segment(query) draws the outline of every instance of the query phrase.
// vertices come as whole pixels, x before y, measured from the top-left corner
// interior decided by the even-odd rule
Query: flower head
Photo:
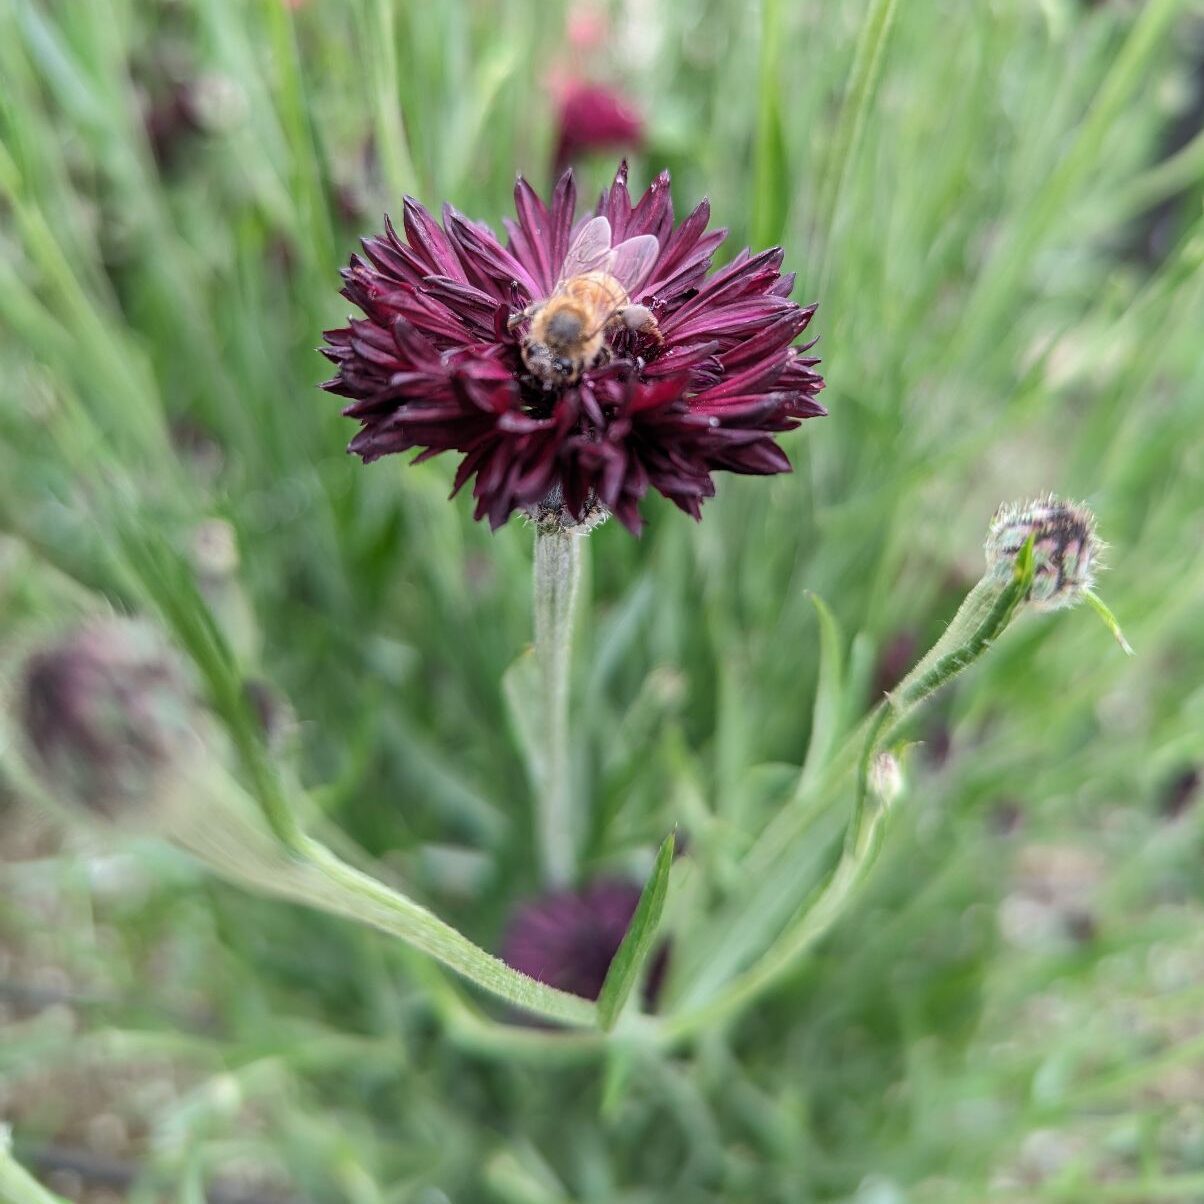
[[[561,170],[585,153],[641,148],[644,136],[644,123],[641,115],[632,103],[617,90],[604,84],[572,78],[559,84],[556,89],[557,97],[555,166]]]
[[[569,526],[604,507],[635,532],[643,525],[637,503],[653,487],[696,518],[703,500],[713,495],[715,470],[764,475],[790,470],[774,437],[825,411],[815,398],[823,384],[806,346],[796,346],[814,311],[788,300],[794,276],[781,274],[782,251],[742,252],[718,272],[707,275],[724,230],[708,231],[709,207],[706,200],[675,224],[667,172],[633,203],[624,164],[591,213],[577,217],[574,177],[566,171],[547,205],[521,177],[515,191],[517,218],[506,223],[507,241],[448,206],[441,224],[412,199],[406,199],[401,232],[389,224],[344,271],[344,295],[366,314],[327,334],[326,354],[338,371],[323,387],[352,401],[343,412],[362,425],[349,449],[367,461],[417,448],[419,461],[447,450],[461,454],[455,489],[472,480],[477,514],[496,528],[514,512],[560,514]]]
[[[1011,577],[1017,556],[1029,538],[1033,539],[1033,583],[1026,601],[1037,610],[1054,610],[1075,605],[1092,586],[1102,544],[1096,535],[1094,515],[1087,508],[1062,501],[1051,494],[1028,502],[1002,505],[992,520],[985,547],[988,570],[1003,578]]]
[[[638,885],[621,880],[601,879],[580,890],[565,890],[549,893],[519,908],[509,924],[503,941],[502,958],[513,968],[551,986],[590,999],[598,998],[612,961],[626,933],[642,892]],[[652,960],[646,984],[646,1002],[654,1004],[667,964],[667,950],[663,949]]]
[[[112,619],[90,623],[33,655],[25,663],[19,697],[20,717],[33,766],[53,794],[90,812],[112,819],[154,801],[170,773],[195,748],[195,703],[181,664],[153,628],[131,620]]]

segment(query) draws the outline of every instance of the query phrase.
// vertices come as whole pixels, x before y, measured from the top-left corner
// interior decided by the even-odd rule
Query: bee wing
[[[604,217],[595,217],[586,222],[575,237],[567,252],[559,277],[560,281],[595,271],[609,271],[612,258],[610,222]]]
[[[660,252],[660,243],[654,235],[646,234],[630,238],[613,248],[613,259],[609,271],[632,297],[648,277],[655,265]]]

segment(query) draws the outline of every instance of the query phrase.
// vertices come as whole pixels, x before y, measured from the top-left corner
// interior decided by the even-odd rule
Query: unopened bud
[[[1000,580],[1009,580],[1014,570],[1017,557],[1031,536],[1033,543],[1033,581],[1026,601],[1036,609],[1053,610],[1075,605],[1092,586],[1101,544],[1095,532],[1095,517],[1088,509],[1061,501],[1052,495],[1026,502],[1003,505],[994,516],[985,546],[988,571]]]
[[[895,802],[903,792],[904,782],[902,770],[897,758],[889,752],[879,752],[873,759],[869,768],[868,787],[870,794],[884,806],[889,806]]]
[[[182,665],[157,631],[141,622],[116,618],[93,622],[28,658],[21,677],[18,704],[32,768],[55,797],[107,818],[117,818],[155,803],[197,747],[195,701]]]

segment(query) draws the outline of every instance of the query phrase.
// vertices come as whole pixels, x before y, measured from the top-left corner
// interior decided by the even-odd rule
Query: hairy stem
[[[889,747],[918,708],[955,675],[978,659],[1008,626],[1031,588],[1033,571],[1031,540],[1018,556],[1014,574],[1004,581],[987,574],[969,593],[945,633],[900,684],[852,734],[816,781],[817,798],[828,803],[847,790],[852,777],[854,798],[842,850],[833,871],[755,961],[708,996],[698,990],[685,996],[683,1011],[666,1019],[667,1031],[680,1038],[741,1011],[791,971],[836,920],[875,860],[887,811],[885,801],[868,797],[868,776],[877,750]],[[744,862],[754,885],[729,931],[743,933],[746,920],[774,914],[785,918],[796,904],[782,893],[782,869],[793,865],[799,832],[788,822],[771,824]],[[815,815],[809,807],[794,807],[794,814],[804,820]],[[729,956],[721,947],[711,953],[718,958]]]
[[[546,1018],[577,1027],[595,1028],[597,1012],[592,1002],[548,986],[518,972],[480,947],[419,903],[342,860],[323,843],[304,836],[294,848],[286,847],[269,831],[235,782],[220,774],[212,774],[199,785],[206,795],[172,811],[166,833],[174,842],[226,878],[250,888],[289,899],[366,924],[401,939],[483,989],[513,1005]]]
[[[534,631],[542,700],[542,755],[537,790],[537,833],[543,874],[549,885],[562,886],[572,881],[576,867],[578,823],[573,806],[569,725],[570,673],[575,610],[581,569],[583,535],[557,528],[537,527],[534,561]]]

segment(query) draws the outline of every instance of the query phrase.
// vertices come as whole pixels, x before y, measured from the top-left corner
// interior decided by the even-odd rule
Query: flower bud
[[[880,752],[874,756],[869,768],[868,789],[872,797],[887,807],[894,803],[903,792],[904,782],[902,770],[897,758],[889,752]]]
[[[115,819],[156,802],[197,747],[195,701],[182,665],[157,631],[141,622],[112,618],[90,623],[29,657],[22,672],[17,702],[31,766],[53,796],[104,818]]]
[[[999,580],[1010,580],[1018,556],[1030,536],[1033,541],[1033,581],[1026,601],[1038,610],[1054,610],[1075,605],[1092,586],[1095,568],[1102,545],[1095,533],[1095,517],[1087,508],[1061,501],[1051,494],[1028,502],[1003,505],[995,514],[985,546],[988,571]]]

